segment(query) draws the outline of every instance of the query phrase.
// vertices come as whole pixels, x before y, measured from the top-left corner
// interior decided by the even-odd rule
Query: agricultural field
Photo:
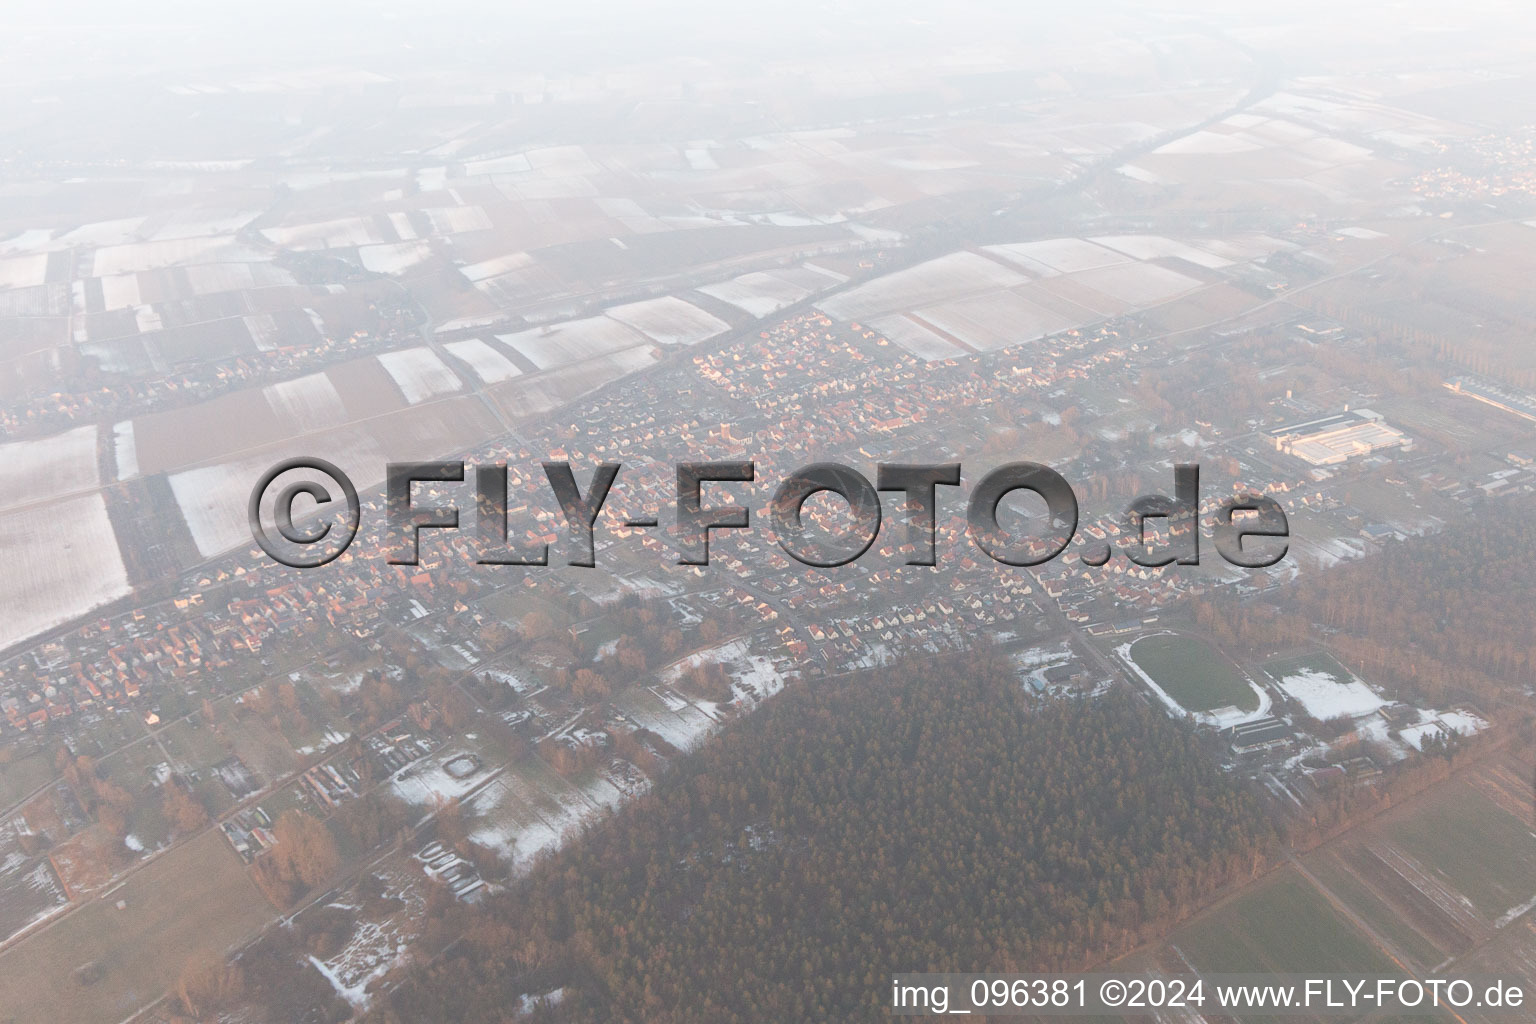
[[[1448,887],[1454,887],[1458,903],[1469,904],[1485,921],[1496,922],[1515,907],[1529,903],[1536,895],[1536,836],[1532,836],[1529,805],[1523,819],[1496,803],[1473,782],[1458,780],[1441,787],[1406,816],[1392,818],[1382,823],[1383,838],[1407,857],[1432,867],[1433,874]]]
[[[93,492],[65,498],[40,499],[39,503],[0,510],[0,547],[10,553],[0,595],[10,612],[0,626],[0,646],[6,646],[56,626],[130,593],[127,573],[103,494]]]
[[[1536,837],[1529,829],[1532,812],[1529,766],[1509,758],[1478,765],[1383,816],[1355,828],[1193,918],[1158,945],[1121,963],[1128,969],[1178,972],[1357,972],[1402,977],[1493,975],[1536,984]],[[1464,1021],[1510,1019],[1470,1014]]]
[[[1126,663],[1165,698],[1177,704],[1180,709],[1197,713],[1235,707],[1244,712],[1257,712],[1268,699],[1224,656],[1204,641],[1193,636],[1165,632],[1144,636],[1117,649]]]
[[[831,286],[839,279],[829,273],[806,266],[781,270],[749,273],[729,280],[699,287],[697,291],[730,304],[754,317],[764,317]]]
[[[8,747],[9,754],[17,755],[0,763],[0,808],[7,808],[26,797],[54,777],[55,771],[52,757],[41,748],[34,748],[23,753]]]
[[[1172,933],[1167,942],[1200,971],[1216,973],[1326,971],[1336,973],[1385,974],[1395,966],[1369,939],[1335,911],[1325,896],[1293,869],[1283,869],[1269,878]]]
[[[221,835],[213,829],[149,863],[102,899],[92,899],[0,954],[0,1005],[8,1016],[19,1021],[66,1020],[124,1020],[171,986],[189,957],[202,950],[224,951],[266,922],[272,912]]]
[[[610,308],[606,313],[608,317],[639,331],[659,343],[692,345],[726,331],[729,325],[701,309],[673,296],[665,296]]]

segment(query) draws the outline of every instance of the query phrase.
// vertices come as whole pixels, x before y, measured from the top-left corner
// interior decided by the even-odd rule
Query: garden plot
[[[129,593],[128,577],[103,496],[98,492],[0,513],[0,551],[7,555],[7,568],[0,586],[0,603],[9,613],[0,623],[0,648],[59,625]]]
[[[1469,737],[1487,728],[1488,724],[1483,718],[1469,711],[1453,711],[1438,713],[1432,711],[1424,714],[1420,723],[1400,729],[1401,741],[1417,750],[1423,751],[1428,742],[1444,743],[1454,736]]]
[[[615,703],[621,712],[636,725],[654,732],[680,751],[694,748],[719,725],[718,721],[692,702],[673,691],[656,687],[646,687],[637,689]]]
[[[413,806],[430,811],[443,803],[463,797],[496,773],[498,767],[489,763],[470,745],[451,743],[430,756],[398,771],[391,782],[392,793]]]
[[[61,884],[46,858],[39,858],[31,861],[21,870],[0,873],[0,940],[4,940],[35,925],[60,912],[68,905],[68,900]]]
[[[1078,325],[1078,321],[1045,308],[1014,292],[999,291],[922,309],[918,314],[922,319],[978,351],[990,352],[1037,339],[1051,333]]]
[[[731,679],[731,689],[738,701],[748,704],[760,703],[783,689],[785,678],[769,657],[751,653],[746,638],[740,638],[719,646],[694,653],[671,666],[662,673],[661,681],[669,685],[675,685],[694,669],[702,665],[713,663],[721,665]]]
[[[925,361],[942,360],[966,355],[968,350],[903,314],[871,320],[868,325],[892,342],[913,355]]]
[[[413,405],[432,397],[459,392],[464,384],[453,371],[431,350],[423,346],[381,354],[378,358],[380,364],[395,382],[407,402]]]
[[[22,816],[18,816],[8,821],[0,822],[0,942],[57,912],[67,904],[67,895],[45,856],[25,853],[21,847],[22,840],[31,832]]]
[[[493,384],[521,375],[522,370],[508,358],[481,339],[475,338],[445,344],[444,348],[452,355],[468,364],[475,375],[482,383]]]
[[[360,900],[359,894],[354,889],[344,900],[328,904],[326,909],[336,909],[356,918],[355,930],[341,950],[323,961],[312,955],[308,960],[331,984],[337,994],[357,1010],[364,1010],[369,1003],[368,986],[405,960],[410,943],[416,936],[425,912],[426,900],[417,881],[395,871],[379,871],[384,884],[383,904],[394,904],[395,910],[370,915],[362,907],[346,900]]]
[[[824,312],[837,319],[856,320],[948,301],[967,296],[1026,284],[1027,277],[977,253],[956,252],[879,278],[822,301],[819,305]]]
[[[499,340],[542,370],[609,355],[648,343],[645,336],[616,320],[603,316],[598,316],[558,324],[554,324],[510,334],[495,336]]]
[[[605,315],[640,332],[658,343],[692,345],[715,336],[729,329],[728,324],[699,308],[673,296],[672,295],[619,306],[607,310]]]
[[[486,667],[476,672],[476,678],[483,684],[508,686],[517,694],[524,695],[538,689],[540,685],[537,681],[504,667]]]
[[[1060,238],[1038,241],[987,246],[986,251],[1034,275],[1045,276],[1108,267],[1131,262],[1130,257],[1092,242],[1077,238]]]
[[[316,373],[268,386],[263,390],[268,403],[280,420],[302,432],[307,432],[343,425],[348,419],[346,407],[339,393],[325,373]]]
[[[465,805],[477,818],[470,839],[497,852],[517,870],[526,869],[540,852],[557,847],[562,841],[603,810],[618,806],[626,796],[626,789],[610,781],[604,772],[589,773],[580,787],[559,775],[541,760],[531,757],[512,766]]]

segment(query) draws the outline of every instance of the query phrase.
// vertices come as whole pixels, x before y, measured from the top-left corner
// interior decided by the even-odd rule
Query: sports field
[[[1260,699],[1243,675],[1222,655],[1203,640],[1185,634],[1162,633],[1141,637],[1129,646],[1129,658],[1170,697],[1186,710],[1196,712],[1234,706],[1244,711],[1257,710]]]

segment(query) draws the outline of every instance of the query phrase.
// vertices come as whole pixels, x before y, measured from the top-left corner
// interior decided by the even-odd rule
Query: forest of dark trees
[[[1511,685],[1524,685],[1536,669],[1536,638],[1531,629],[1531,609],[1536,598],[1536,517],[1521,505],[1490,503],[1487,511],[1431,537],[1389,544],[1381,555],[1306,577],[1274,605],[1208,601],[1195,605],[1196,620],[1224,647],[1253,650],[1291,646],[1321,640],[1346,663],[1373,680],[1400,689],[1404,697],[1421,696],[1435,702],[1471,698],[1493,705]]]
[[[472,914],[463,939],[375,1003],[372,1024],[511,1019],[524,995],[563,989],[559,1003],[534,1010],[544,1020],[686,1022],[879,1019],[890,972],[900,970],[1048,970],[1080,968],[1129,950],[1187,916],[1221,887],[1259,874],[1274,856],[1275,836],[1252,795],[1212,765],[1192,731],[1120,690],[1096,698],[1036,705],[994,652],[973,652],[960,659],[911,661],[846,679],[799,684],[684,759],[647,794],[534,868],[530,875]]]

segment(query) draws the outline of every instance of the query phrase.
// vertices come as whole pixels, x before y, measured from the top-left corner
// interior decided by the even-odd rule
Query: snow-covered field
[[[1140,263],[1108,267],[1085,271],[1074,275],[1073,280],[1119,300],[1135,305],[1146,305],[1164,301],[1200,287],[1203,282],[1155,264]]]
[[[1359,537],[1347,537],[1309,538],[1294,538],[1294,549],[1299,560],[1320,568],[1327,568],[1362,557],[1366,554],[1366,542]]]
[[[1261,143],[1234,133],[1224,133],[1207,130],[1200,130],[1174,140],[1155,150],[1156,155],[1209,155],[1253,152],[1265,148]]]
[[[246,507],[254,482],[282,456],[275,451],[242,459],[171,473],[168,480],[186,525],[201,554],[209,557],[253,543]],[[331,432],[312,438],[313,451],[338,465],[362,489],[380,481],[383,475],[385,459],[371,437]],[[305,505],[295,509],[302,516]],[[334,485],[328,487],[336,497]]]
[[[431,208],[424,211],[430,221],[434,232],[441,235],[484,230],[492,228],[492,222],[482,207],[475,205]]]
[[[228,263],[199,264],[186,267],[185,272],[189,285],[195,294],[200,295],[259,288],[295,285],[295,279],[287,271],[269,262],[232,262]]]
[[[1045,674],[1048,669],[1069,663],[1074,656],[1069,643],[1063,642],[1049,647],[1034,647],[1014,652],[1009,656],[1022,677],[1038,691],[1045,691],[1048,685]]]
[[[100,482],[96,456],[97,430],[92,426],[84,426],[41,438],[0,445],[0,509],[8,509],[56,497],[95,489]]]
[[[922,319],[979,351],[994,351],[1036,339],[1053,332],[1076,326],[1079,322],[1032,302],[1015,292],[999,291],[922,309],[918,314]]]
[[[643,335],[615,320],[603,315],[496,336],[497,340],[507,345],[542,370],[613,353],[645,344],[647,340]]]
[[[1144,260],[1167,257],[1175,257],[1208,269],[1218,269],[1232,265],[1232,260],[1194,245],[1162,236],[1148,235],[1097,236],[1090,241],[1115,250],[1138,260]]]
[[[426,240],[407,240],[363,246],[358,249],[359,258],[364,268],[372,272],[394,275],[402,272],[428,259],[432,253],[431,242]]]
[[[103,310],[108,311],[141,305],[141,297],[137,274],[110,275],[100,278],[102,293]]]
[[[115,424],[113,430],[113,440],[116,475],[119,481],[134,478],[139,472],[136,443],[133,420],[124,420]]]
[[[127,594],[131,588],[103,495],[98,492],[0,512],[0,551],[5,554],[6,570],[0,580],[0,648],[53,627]]]
[[[304,432],[338,426],[346,422],[348,417],[344,402],[329,378],[323,373],[316,373],[267,386],[264,393],[268,403],[280,420]]]
[[[658,343],[691,345],[715,336],[729,329],[728,324],[703,310],[674,296],[664,296],[610,308],[606,313],[608,317],[635,329]]]
[[[1463,709],[1444,712],[1423,712],[1420,723],[1399,730],[1402,742],[1418,750],[1423,750],[1427,740],[1448,738],[1452,734],[1465,738],[1472,736],[1488,728],[1488,722],[1475,713]]]
[[[1040,276],[1049,276],[1111,266],[1131,262],[1130,257],[1097,244],[1077,238],[1058,238],[1038,241],[987,246],[986,250],[1031,273]]]
[[[1290,697],[1301,703],[1311,717],[1324,721],[1342,716],[1359,717],[1370,714],[1389,703],[1362,681],[1352,676],[1341,678],[1336,674],[1317,667],[1303,667],[1278,679],[1278,685]]]
[[[877,331],[895,344],[924,361],[941,360],[965,355],[967,351],[946,338],[911,319],[907,315],[899,314],[870,321],[868,326]]]
[[[532,266],[535,260],[528,252],[518,251],[460,267],[460,273],[469,281],[477,285],[509,273]]]
[[[415,404],[433,397],[457,392],[463,389],[463,382],[435,353],[424,346],[380,354],[377,359],[397,385],[408,403]]]
[[[834,277],[812,268],[803,267],[795,269],[748,273],[729,280],[699,287],[698,291],[726,302],[758,318],[767,316],[837,283]]]
[[[444,348],[452,355],[468,364],[474,373],[483,383],[493,384],[521,375],[521,369],[503,354],[481,339],[473,338],[445,344]]]
[[[264,254],[255,249],[235,243],[228,238],[204,237],[127,244],[97,249],[93,257],[93,276],[129,273],[197,263],[214,263],[222,261],[260,260]]]
[[[48,259],[46,252],[37,254],[0,260],[0,289],[33,287],[45,283]]]
[[[286,248],[302,250],[351,247],[386,242],[371,218],[354,217],[318,222],[262,229],[261,234],[273,243]]]
[[[957,298],[1024,284],[1029,278],[990,259],[972,252],[955,252],[879,278],[822,301],[819,305],[822,310],[836,319],[859,320],[892,312],[908,310]]]
[[[634,723],[656,733],[679,750],[690,750],[702,742],[705,737],[719,726],[720,722],[697,705],[673,691],[647,687],[632,699],[619,702],[620,710]]]

